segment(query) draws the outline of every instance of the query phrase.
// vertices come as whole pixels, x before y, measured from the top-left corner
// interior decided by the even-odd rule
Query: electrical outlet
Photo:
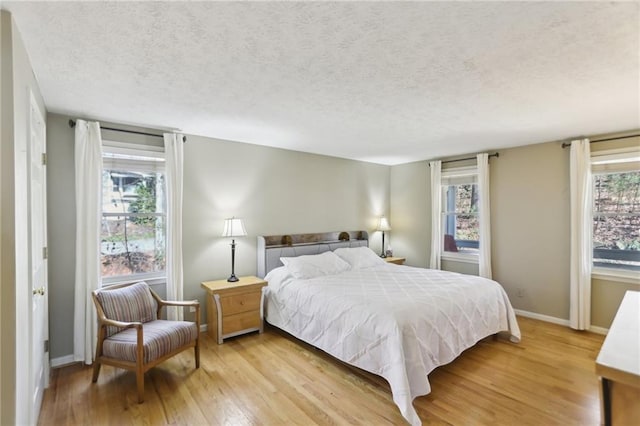
[[[194,306],[190,306],[189,308],[189,312],[193,313],[196,312],[196,308]]]
[[[518,288],[516,294],[519,298],[525,297],[526,293],[524,288]]]

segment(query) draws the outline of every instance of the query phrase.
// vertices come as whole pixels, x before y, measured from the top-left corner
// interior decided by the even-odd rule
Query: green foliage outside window
[[[129,213],[156,213],[156,177],[148,176],[139,179],[135,186],[135,193],[137,197],[129,203]],[[154,222],[156,218],[150,217],[139,217],[132,220],[138,224],[149,224]]]

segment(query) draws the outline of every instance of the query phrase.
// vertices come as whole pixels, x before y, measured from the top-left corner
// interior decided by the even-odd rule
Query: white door
[[[48,386],[49,374],[49,365],[48,342],[48,310],[47,255],[46,251],[47,241],[46,216],[46,136],[44,119],[32,94],[30,110],[29,164],[30,212],[30,238],[32,295],[31,318],[31,329],[32,337],[30,354],[31,358],[30,363],[31,421],[32,425],[37,423],[42,401],[44,388]]]

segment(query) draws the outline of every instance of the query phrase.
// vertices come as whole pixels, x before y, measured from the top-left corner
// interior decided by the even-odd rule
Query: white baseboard
[[[50,364],[52,368],[55,368],[64,366],[75,363],[73,354],[72,354],[64,356],[51,359]]]
[[[589,331],[590,331],[597,334],[606,335],[608,334],[609,329],[592,325],[591,327],[590,325]]]
[[[568,327],[570,325],[569,320],[559,318],[527,311],[516,309],[514,309],[515,313],[518,315],[525,317],[539,320],[556,324],[566,326]]]
[[[525,317],[552,323],[569,327],[571,322],[568,320],[537,313],[516,309],[513,311],[518,315]],[[588,331],[599,334],[605,335],[608,333],[608,329],[601,327],[591,325]]]

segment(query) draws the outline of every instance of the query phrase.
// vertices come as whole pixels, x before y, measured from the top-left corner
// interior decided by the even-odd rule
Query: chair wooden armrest
[[[196,301],[165,301],[161,299],[156,299],[158,304],[157,310],[157,314],[160,318],[162,308],[166,306],[189,307],[195,307],[195,312],[198,324],[199,327],[200,307],[199,301],[195,300]]]
[[[196,300],[192,301],[170,301],[160,300],[159,303],[163,305],[170,306],[199,306],[199,301]]]
[[[198,326],[199,324],[200,304],[198,300],[188,301],[169,301],[161,299],[157,293],[150,289],[151,294],[156,301],[158,306],[157,307],[157,314],[160,318],[162,308],[166,306],[189,307],[195,307],[196,311],[196,316],[198,319]]]
[[[105,317],[99,319],[100,325],[110,326],[114,326],[119,328],[123,328],[123,329],[135,327],[136,328],[141,328],[143,323],[139,322],[125,322],[113,320]]]

